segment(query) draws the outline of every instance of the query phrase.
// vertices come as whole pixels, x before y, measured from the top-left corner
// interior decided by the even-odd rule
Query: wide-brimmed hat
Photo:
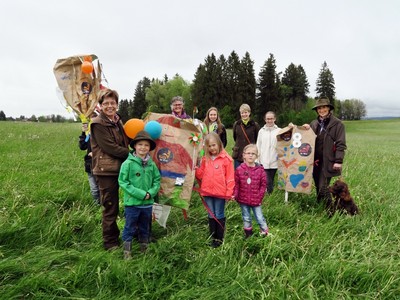
[[[334,108],[334,106],[330,103],[329,98],[325,97],[323,98],[319,98],[321,99],[316,100],[316,104],[312,109],[312,110],[316,110],[318,107],[325,106],[329,106],[331,109],[332,111]]]
[[[130,144],[131,148],[134,148],[135,145],[138,141],[145,140],[149,141],[150,145],[150,151],[154,150],[156,146],[156,144],[155,142],[146,131],[143,130],[138,132],[134,139],[131,140]]]

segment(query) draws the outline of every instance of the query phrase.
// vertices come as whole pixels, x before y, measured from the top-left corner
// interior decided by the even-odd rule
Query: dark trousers
[[[148,243],[150,234],[150,226],[152,219],[152,207],[147,207],[125,206],[125,218],[126,220],[122,235],[123,242],[131,242],[133,238],[138,230],[139,242],[144,243]]]
[[[331,195],[328,188],[331,180],[331,177],[325,177],[324,173],[322,169],[322,161],[318,166],[314,166],[313,171],[313,177],[316,189],[317,195],[317,201],[319,202],[323,201],[325,203],[326,207],[326,208],[330,208],[332,204],[332,200]]]
[[[102,218],[102,227],[103,243],[105,250],[119,245],[119,237],[120,231],[117,224],[117,219],[119,212],[119,191],[118,176],[97,176],[98,185],[100,190],[100,200],[103,207]]]
[[[268,194],[271,194],[273,192],[274,186],[274,178],[277,171],[277,169],[265,169],[265,171],[267,179],[267,190]]]

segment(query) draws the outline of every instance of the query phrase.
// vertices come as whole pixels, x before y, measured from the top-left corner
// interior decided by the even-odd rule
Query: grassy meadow
[[[134,245],[132,261],[122,260],[122,249],[107,253],[102,248],[100,208],[92,204],[87,178],[83,165],[84,152],[77,147],[81,124],[64,124],[0,122],[0,299],[289,299],[400,299],[400,189],[399,185],[400,171],[399,137],[400,118],[392,120],[346,122],[348,149],[345,159],[343,178],[348,182],[353,196],[362,213],[355,217],[336,215],[329,219],[322,206],[316,204],[314,192],[310,195],[289,193],[289,204],[284,205],[284,192],[277,190],[265,199],[263,207],[271,233],[266,239],[256,236],[243,240],[241,213],[237,203],[229,202],[226,208],[227,228],[225,243],[216,250],[208,246],[208,227],[206,213],[198,196],[194,194],[186,222],[180,209],[172,209],[166,230],[155,223],[152,231],[158,242],[151,244],[145,254],[140,254],[138,245]],[[119,223],[121,230],[124,223],[121,212]],[[232,139],[227,148],[231,149]]]

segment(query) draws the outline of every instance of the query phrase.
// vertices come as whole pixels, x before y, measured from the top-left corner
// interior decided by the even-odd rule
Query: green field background
[[[400,118],[390,120],[345,122],[348,148],[345,159],[343,177],[349,185],[352,194],[361,211],[360,215],[353,217],[338,215],[328,218],[322,206],[316,203],[314,192],[310,195],[289,193],[289,203],[284,205],[284,192],[278,190],[264,199],[263,208],[271,233],[266,239],[256,236],[244,241],[240,210],[237,203],[229,202],[226,207],[227,227],[225,243],[217,249],[210,248],[206,212],[198,196],[194,193],[186,221],[179,209],[172,209],[166,230],[154,223],[153,230],[157,242],[151,244],[145,254],[140,254],[138,245],[134,245],[132,261],[122,260],[122,249],[107,253],[102,249],[100,208],[92,204],[87,178],[83,165],[84,152],[77,148],[81,125],[76,123],[61,124],[57,123],[0,122],[0,299],[400,299],[400,179]],[[228,130],[229,141],[228,152],[232,146],[232,132]],[[120,228],[125,224],[121,208]]]

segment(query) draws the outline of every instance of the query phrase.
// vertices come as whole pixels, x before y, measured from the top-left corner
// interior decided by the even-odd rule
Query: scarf
[[[135,151],[132,151],[132,155],[135,157],[139,157],[137,158],[141,159],[142,163],[142,166],[145,167],[147,165],[150,158],[150,155],[148,154],[146,154],[145,158],[142,158],[138,156],[137,155]]]
[[[212,122],[214,123],[209,124],[208,131],[209,132],[217,132],[218,126],[217,122]]]
[[[176,114],[173,110],[172,112],[172,116],[173,115],[178,118],[184,119],[188,119],[190,118],[189,114],[188,116],[184,110],[183,110],[181,115]]]
[[[330,114],[325,118],[318,117],[317,122],[318,120],[319,128],[319,134],[323,132],[324,131],[326,131],[326,128],[330,120],[330,118],[331,114]]]

